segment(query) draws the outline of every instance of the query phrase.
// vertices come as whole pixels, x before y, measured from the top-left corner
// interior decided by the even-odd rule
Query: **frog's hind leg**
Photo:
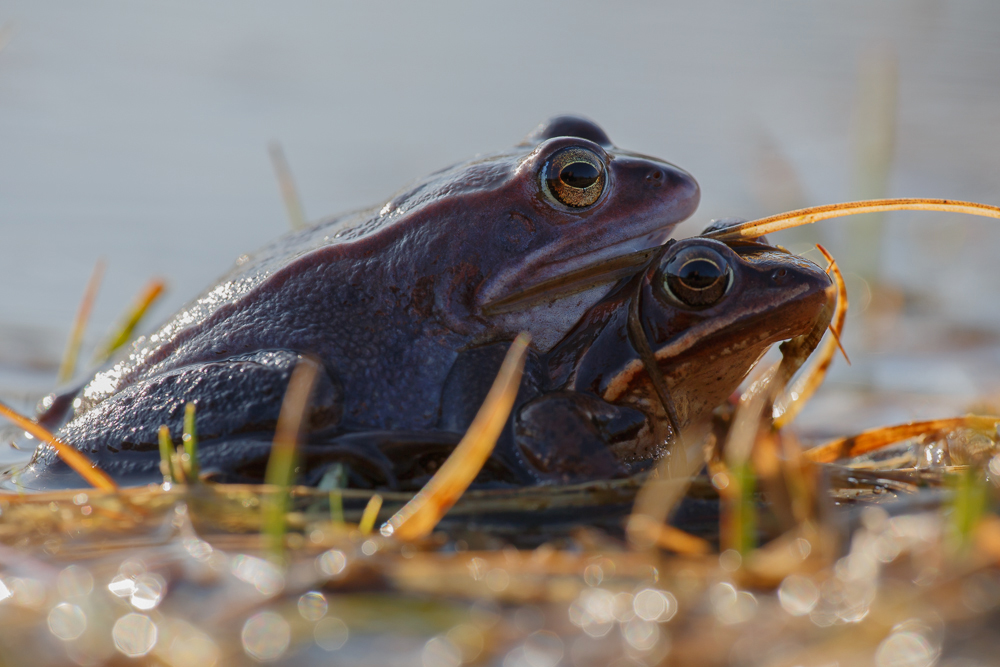
[[[59,437],[91,456],[100,467],[125,484],[146,484],[159,474],[158,432],[161,425],[167,426],[175,444],[181,443],[185,405],[190,402],[195,404],[201,457],[208,457],[221,472],[239,461],[233,437],[242,434],[262,434],[260,439],[269,446],[292,371],[303,356],[291,350],[264,350],[215,362],[198,364],[169,371],[135,383],[71,418],[57,433]],[[317,377],[311,396],[306,424],[309,430],[329,428],[338,424],[343,411],[343,393],[340,383],[326,371]],[[64,475],[65,467],[50,448],[42,446],[36,452],[23,479],[28,489],[72,486]],[[221,447],[218,457],[210,451],[216,447]],[[60,482],[45,481],[49,478],[59,478]]]

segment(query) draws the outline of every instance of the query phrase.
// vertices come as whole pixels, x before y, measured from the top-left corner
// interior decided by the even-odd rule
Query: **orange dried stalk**
[[[465,435],[442,466],[421,491],[382,526],[381,534],[403,540],[416,540],[428,535],[474,480],[490,455],[512,409],[519,385],[530,337],[523,332],[514,341],[509,349],[496,379],[483,404]]]
[[[62,460],[89,483],[96,488],[107,491],[116,491],[119,487],[104,471],[100,469],[85,455],[75,448],[57,438],[45,428],[36,422],[22,415],[0,402],[0,414],[39,440],[52,446]]]
[[[962,417],[932,420],[894,426],[875,428],[856,435],[834,440],[817,447],[807,450],[802,454],[809,460],[820,463],[830,463],[841,459],[850,458],[876,450],[896,442],[923,435],[945,433],[960,428],[965,428],[982,431],[995,431],[997,425],[1000,421],[1000,417],[969,415]]]
[[[938,211],[959,213],[1000,219],[1000,207],[979,203],[942,199],[908,198],[858,201],[812,207],[797,210],[742,223],[708,233],[703,236],[723,241],[760,237],[771,233],[812,223],[823,220],[854,215],[902,210]]]
[[[790,424],[823,382],[835,354],[838,349],[848,358],[840,343],[840,339],[849,305],[845,282],[836,261],[820,244],[816,246],[829,262],[827,271],[832,274],[838,292],[836,308],[829,328],[830,336],[824,341],[822,346],[813,356],[813,360],[808,368],[786,393],[782,400],[778,402],[781,412],[774,422],[774,428],[780,429]]]

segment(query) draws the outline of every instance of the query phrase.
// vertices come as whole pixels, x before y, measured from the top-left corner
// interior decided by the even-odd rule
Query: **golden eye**
[[[607,180],[605,165],[599,156],[589,149],[578,147],[568,147],[554,153],[547,161],[542,172],[542,180],[548,193],[564,205],[576,208],[589,206],[596,202],[602,194]]]

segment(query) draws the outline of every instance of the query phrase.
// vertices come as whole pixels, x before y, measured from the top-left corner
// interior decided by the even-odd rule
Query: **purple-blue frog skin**
[[[615,148],[602,129],[588,120],[564,115],[544,123],[513,149],[474,158],[430,175],[377,208],[341,216],[286,236],[239,262],[229,274],[150,335],[138,339],[119,362],[95,375],[79,391],[50,398],[39,419],[124,484],[141,484],[159,479],[157,431],[166,424],[176,444],[180,441],[184,404],[195,402],[203,471],[221,480],[260,480],[290,371],[306,355],[318,361],[321,368],[308,411],[301,479],[314,482],[331,462],[343,463],[354,486],[399,486],[401,479],[421,479],[436,463],[423,460],[447,452],[478,406],[478,396],[455,397],[468,364],[458,363],[527,331],[532,335],[534,355],[524,386],[537,395],[551,385],[542,369],[544,358],[609,291],[606,284],[510,312],[492,314],[486,306],[524,288],[605,260],[659,245],[697,206],[700,190],[692,177],[672,164]],[[29,489],[78,486],[81,482],[43,445],[18,480]],[[501,483],[531,483],[546,479],[511,445],[485,471]],[[488,381],[494,369],[484,366],[476,372]]]

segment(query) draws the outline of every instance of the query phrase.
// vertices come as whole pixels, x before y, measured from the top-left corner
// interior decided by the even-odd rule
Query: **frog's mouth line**
[[[598,286],[611,283],[634,274],[638,268],[644,265],[666,246],[655,246],[650,248],[601,259],[574,270],[546,279],[487,302],[482,309],[484,315],[491,316],[529,308],[577,294]]]

